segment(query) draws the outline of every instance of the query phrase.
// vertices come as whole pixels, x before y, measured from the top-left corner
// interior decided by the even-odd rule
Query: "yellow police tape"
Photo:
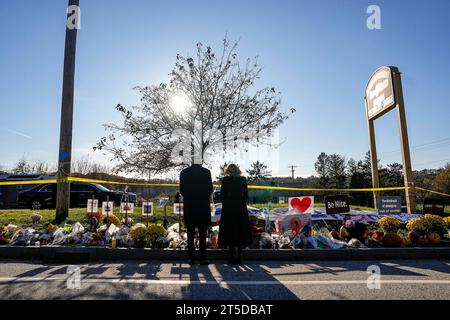
[[[268,190],[291,191],[329,192],[363,192],[384,191],[407,190],[414,188],[412,187],[395,187],[373,188],[347,189],[332,189],[310,188],[283,187],[273,186],[267,186],[249,185],[249,189]],[[141,186],[156,187],[179,187],[179,184],[159,183],[124,182],[83,178],[73,177],[69,177],[62,182],[80,182],[104,184],[115,185]],[[57,179],[52,179],[50,180],[38,180],[16,181],[12,181],[0,182],[0,186],[25,185],[33,185],[40,184],[57,183]],[[443,196],[450,197],[450,194],[443,193],[417,187],[414,187],[415,190],[419,190]],[[214,187],[220,187],[220,185],[214,185]]]
[[[431,190],[418,187],[415,187],[416,190],[419,190],[427,192],[434,194],[440,195],[443,196],[450,197],[450,195],[448,194],[435,191]]]

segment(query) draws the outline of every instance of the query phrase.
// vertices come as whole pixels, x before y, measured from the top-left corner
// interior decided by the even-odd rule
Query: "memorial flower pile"
[[[254,243],[248,248],[258,249],[330,249],[372,247],[431,246],[448,246],[450,237],[448,230],[450,219],[428,214],[424,215],[401,215],[385,216],[370,212],[339,215],[329,215],[322,213],[306,215],[291,211],[286,208],[282,210],[263,211],[253,208],[249,212]],[[48,224],[44,226],[38,224],[42,218],[37,212],[30,215],[34,226],[21,227],[12,224],[3,226],[0,230],[0,245],[33,246],[57,245],[72,246],[91,246],[130,247],[160,249],[187,249],[187,236],[178,223],[171,226],[166,230],[162,225],[135,223],[131,217],[126,221],[120,216],[113,214],[106,215],[99,212],[86,213],[86,219],[79,223],[60,225]],[[209,230],[207,238],[207,246],[211,249],[217,249],[220,224],[220,211],[215,223]],[[200,244],[196,235],[195,245]]]

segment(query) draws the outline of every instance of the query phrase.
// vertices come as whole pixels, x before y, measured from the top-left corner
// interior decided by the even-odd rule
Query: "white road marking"
[[[226,285],[243,285],[248,286],[255,285],[259,286],[264,285],[322,285],[345,284],[367,284],[367,280],[310,280],[264,281],[241,281],[233,280],[229,281],[225,280],[214,281],[208,280],[170,280],[136,279],[110,278],[82,278],[81,283],[104,283],[127,284],[169,285],[217,285],[221,286]],[[55,277],[0,277],[0,284],[11,284],[25,282],[31,283],[34,282],[63,282],[67,281],[67,278]],[[380,280],[380,284],[446,284],[450,285],[450,280],[437,280],[401,279],[389,279],[384,280]]]

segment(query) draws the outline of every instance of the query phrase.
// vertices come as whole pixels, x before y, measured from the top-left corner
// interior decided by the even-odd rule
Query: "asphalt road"
[[[0,290],[3,299],[188,299],[238,299],[242,300],[275,299],[444,299],[450,299],[450,260],[424,260],[366,261],[290,262],[274,261],[263,263],[256,261],[248,262],[241,266],[230,266],[225,263],[217,263],[206,266],[198,266],[190,267],[187,263],[150,261],[137,262],[91,263],[72,266],[61,264],[48,264],[36,261],[30,262],[3,260],[0,264]],[[376,276],[369,279],[370,275],[367,271],[370,266],[381,271],[380,282]]]

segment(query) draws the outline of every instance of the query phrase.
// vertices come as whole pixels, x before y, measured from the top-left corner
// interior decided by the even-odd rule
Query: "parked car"
[[[97,200],[98,198],[100,206],[102,201],[106,201],[109,195],[109,201],[113,201],[115,205],[119,205],[124,199],[125,194],[123,191],[113,191],[108,189],[102,185],[94,183],[72,182],[70,188],[70,207],[87,207],[87,199],[92,199],[93,195]],[[21,207],[26,207],[31,209],[56,208],[56,196],[57,184],[41,184],[29,189],[19,192],[18,199],[18,205]],[[137,197],[135,193],[126,193],[128,197],[128,201],[137,204]]]

